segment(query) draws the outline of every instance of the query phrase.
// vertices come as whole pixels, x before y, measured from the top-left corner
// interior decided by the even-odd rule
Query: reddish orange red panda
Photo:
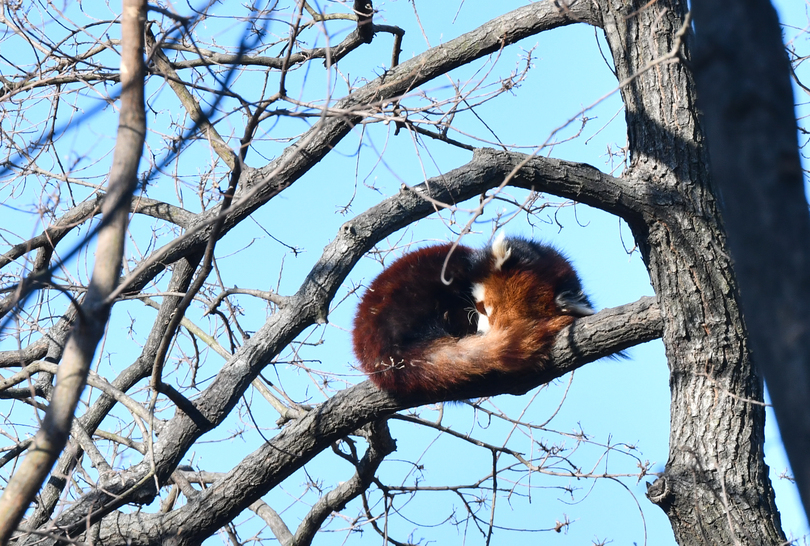
[[[451,254],[445,273],[450,285],[444,284],[440,277],[443,264],[451,248],[449,244],[427,247],[406,254],[390,265],[370,284],[359,305],[354,323],[353,338],[354,349],[362,369],[379,388],[398,394],[449,395],[461,385],[492,375],[520,376],[544,365],[556,334],[579,317],[593,314],[593,309],[583,293],[580,280],[570,263],[554,249],[533,241],[515,237],[500,237],[482,251],[459,246]]]

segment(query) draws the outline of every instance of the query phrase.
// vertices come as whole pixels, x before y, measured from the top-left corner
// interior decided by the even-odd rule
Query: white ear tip
[[[491,249],[494,260],[494,266],[495,270],[500,270],[504,263],[508,260],[511,255],[511,249],[506,241],[505,233],[501,230],[492,242]]]

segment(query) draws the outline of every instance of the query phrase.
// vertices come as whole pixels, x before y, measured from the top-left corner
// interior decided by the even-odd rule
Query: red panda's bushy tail
[[[514,378],[530,373],[543,366],[554,338],[561,329],[573,321],[573,317],[560,315],[549,320],[538,321],[528,320],[522,323],[515,323],[504,329],[493,328],[484,334],[470,335],[462,338],[444,337],[409,347],[377,362],[361,362],[362,368],[377,386],[387,391],[405,395],[415,393],[438,395],[455,392],[461,386],[486,378],[496,379],[507,376]]]

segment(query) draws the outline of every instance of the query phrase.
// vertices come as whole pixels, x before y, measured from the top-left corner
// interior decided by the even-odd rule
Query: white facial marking
[[[485,292],[485,288],[483,284],[479,283],[473,283],[472,293],[473,297],[476,303],[479,303],[484,301]]]
[[[488,316],[491,312],[491,308],[484,306],[486,314],[483,314],[475,310],[478,317],[478,323],[477,332],[480,334],[484,334],[490,330],[490,325]],[[483,284],[479,283],[475,283],[473,286],[472,294],[477,304],[485,302],[485,288]]]
[[[485,334],[490,330],[490,326],[489,321],[487,316],[479,313],[478,316],[478,328],[477,332],[480,334]]]

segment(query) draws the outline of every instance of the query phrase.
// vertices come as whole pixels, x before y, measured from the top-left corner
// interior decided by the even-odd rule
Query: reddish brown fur
[[[363,370],[379,388],[400,394],[423,393],[436,395],[450,393],[458,386],[485,376],[503,374],[520,375],[544,365],[555,335],[578,316],[589,313],[589,308],[573,268],[558,252],[537,243],[514,238],[477,252],[464,247],[457,248],[452,255],[445,276],[453,279],[449,287],[440,281],[441,269],[451,245],[429,247],[406,254],[381,273],[370,285],[358,308],[353,334],[354,348]],[[488,309],[489,331],[477,334],[479,313],[484,313]],[[476,305],[473,293],[473,284],[481,284],[484,300]],[[575,309],[570,309],[566,302],[573,302]]]

